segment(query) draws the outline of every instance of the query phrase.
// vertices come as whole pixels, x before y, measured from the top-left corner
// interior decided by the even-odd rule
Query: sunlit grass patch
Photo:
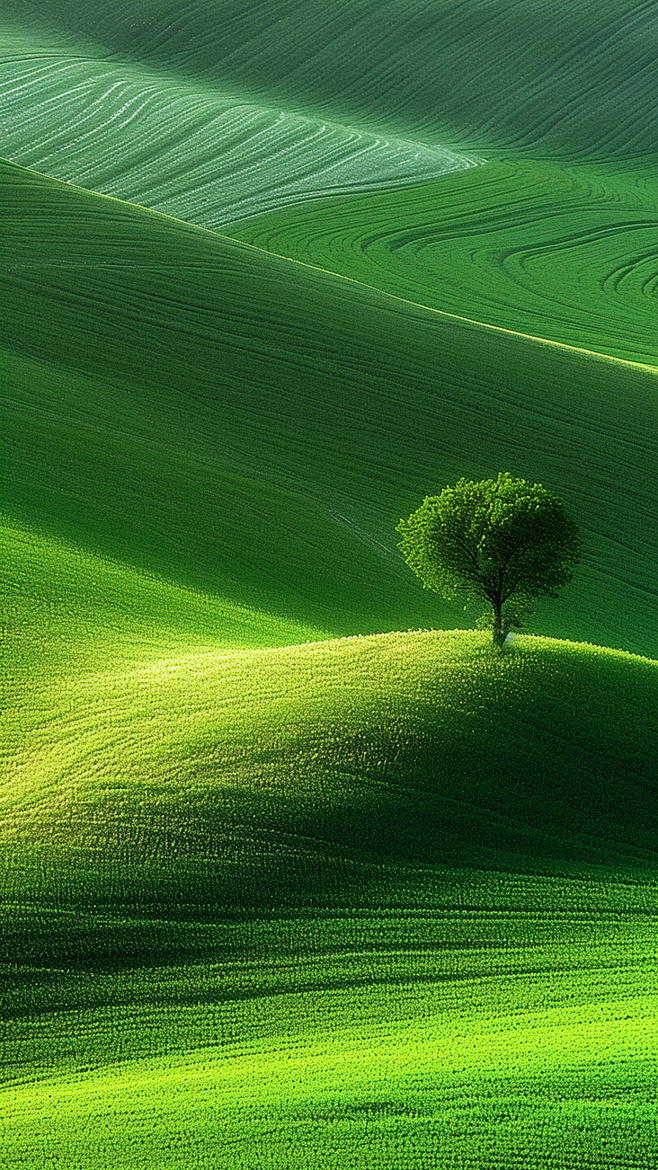
[[[634,1157],[638,1166],[648,1165],[651,1151],[650,1095],[647,1091],[646,1047],[650,1036],[649,1003],[640,999],[512,1014],[496,1012],[497,984],[489,984],[489,1020],[462,1010],[386,1022],[384,999],[377,1010],[371,996],[372,1019],[355,1033],[349,1002],[333,1001],[334,1021],[271,1041],[261,1039],[198,1050],[184,1057],[126,1063],[73,1078],[65,1076],[7,1090],[3,1104],[11,1139],[6,1151],[24,1166],[36,1167],[47,1152],[67,1165],[134,1167],[154,1164],[170,1167],[224,1165],[234,1167],[279,1166],[338,1167],[353,1163],[375,1169],[395,1157],[420,1168],[439,1156],[446,1166],[520,1165],[519,1157],[552,1166],[604,1167],[610,1157]],[[321,1013],[324,996],[315,997]],[[267,1027],[267,1006],[260,1025]]]

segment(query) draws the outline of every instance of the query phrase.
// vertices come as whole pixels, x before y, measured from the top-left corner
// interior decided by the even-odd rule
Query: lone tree
[[[399,546],[408,564],[425,585],[450,600],[460,592],[468,598],[485,601],[490,607],[487,624],[493,625],[493,641],[500,646],[511,628],[521,626],[521,617],[533,599],[543,596],[556,597],[559,589],[571,579],[573,568],[579,558],[581,545],[576,525],[566,514],[560,501],[540,485],[500,472],[498,478],[476,482],[461,478],[454,487],[447,487],[437,496],[430,497],[406,520],[401,520],[396,529],[402,536]]]

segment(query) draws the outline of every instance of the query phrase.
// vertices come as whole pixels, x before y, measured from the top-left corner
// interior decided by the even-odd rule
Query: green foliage
[[[581,544],[576,525],[567,516],[560,501],[539,484],[532,485],[507,473],[499,473],[497,480],[471,481],[461,478],[454,487],[446,487],[438,496],[426,497],[420,508],[396,527],[403,537],[399,544],[406,561],[426,587],[449,599],[461,591],[467,598],[486,601],[492,606],[494,640],[499,640],[509,628],[522,624],[518,606],[524,611],[530,601],[542,596],[557,597],[559,589],[571,580],[573,567],[580,555]]]

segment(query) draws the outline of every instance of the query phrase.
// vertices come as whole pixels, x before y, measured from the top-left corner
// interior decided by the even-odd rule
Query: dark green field
[[[0,76],[3,99],[3,484],[4,738],[1,792],[3,1167],[16,1170],[646,1170],[655,1163],[656,615],[657,592],[654,81],[650,51],[656,6],[627,0],[240,0],[5,1]],[[559,599],[541,602],[524,633],[500,652],[474,626],[480,610],[424,592],[396,548],[396,522],[448,483],[504,471],[542,483],[560,497],[582,531],[583,560]]]

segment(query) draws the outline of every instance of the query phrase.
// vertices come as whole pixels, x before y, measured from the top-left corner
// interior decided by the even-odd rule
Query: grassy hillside
[[[385,0],[250,0],[187,0],[141,0],[138,9],[131,0],[118,0],[110,7],[95,0],[82,7],[77,0],[5,0],[5,19],[23,29],[50,30],[74,46],[83,37],[95,42],[97,54],[117,54],[230,86],[238,93],[259,94],[298,111],[434,142],[479,151],[497,149],[553,154],[637,157],[654,149],[652,114],[656,97],[652,52],[655,6],[639,0],[546,0],[542,3],[512,0]]]
[[[5,16],[7,41],[0,67],[0,84],[5,110],[3,153],[21,165],[216,230],[233,225],[233,236],[458,315],[641,362],[656,362],[654,318],[656,194],[645,131],[618,144],[625,159],[609,164],[623,109],[640,125],[650,102],[644,79],[629,68],[630,55],[649,34],[651,15],[646,6],[606,12],[603,27],[593,25],[590,4],[510,4],[388,3],[396,45],[365,35],[381,4],[281,6],[210,3],[174,9],[168,4],[96,10],[72,21],[73,6],[41,2]],[[528,20],[537,23],[532,47],[532,102],[551,128],[547,140],[538,128],[529,152],[569,158],[569,165],[529,160],[527,147],[510,134],[508,99],[528,132],[533,121],[521,97],[520,54],[500,56],[498,37],[520,36],[527,51]],[[306,77],[306,98],[300,103],[298,70],[285,74],[300,43],[312,57],[318,36],[322,47],[314,66],[324,76],[327,48],[349,28],[349,54],[339,58],[355,79],[336,107],[323,93],[320,76]],[[406,44],[408,80],[416,78],[414,104],[405,99],[406,121],[391,123],[390,99],[402,79],[390,70]],[[479,67],[466,96],[462,86],[434,94],[441,70],[464,69],[466,45]],[[569,59],[547,86],[539,82],[538,54],[547,51],[540,21],[551,22],[550,47]],[[393,56],[378,76],[376,109],[364,114],[364,69],[386,50]],[[597,60],[595,91],[604,76],[608,95],[614,92],[614,119],[597,96],[597,121],[588,121],[593,61]],[[489,133],[473,139],[474,127],[485,111]],[[514,153],[513,162],[491,157],[503,148]],[[420,97],[427,117],[410,116]],[[99,39],[85,39],[85,17],[94,11],[87,30]],[[449,114],[457,95],[461,122]],[[559,90],[569,74],[569,98]],[[340,74],[333,59],[329,82]]]
[[[464,323],[182,224],[6,166],[6,204],[15,241],[7,279],[4,370],[10,389],[6,429],[11,437],[6,511],[20,521],[86,549],[187,586],[336,634],[465,622],[461,611],[420,590],[395,549],[395,524],[429,491],[464,474],[480,477],[504,468],[542,481],[561,495],[585,533],[585,564],[559,604],[545,606],[538,621],[540,629],[653,654],[655,610],[652,410],[655,377],[637,367],[511,336]]]
[[[467,317],[631,360],[656,364],[658,359],[655,324],[656,266],[655,236],[656,184],[653,167],[636,165],[625,174],[618,166],[566,166],[553,163],[492,161],[476,170],[410,188],[286,208],[229,229],[232,236],[283,255],[322,267],[419,303]]]
[[[650,1058],[655,1012],[657,542],[653,229],[655,72],[649,55],[656,6],[635,0],[99,0],[6,0],[0,20],[5,262],[2,267],[5,488],[1,514],[4,702],[0,799],[0,1163],[9,1170],[649,1170],[655,1161],[655,1067]],[[531,630],[500,649],[472,630],[477,612],[423,591],[396,548],[396,522],[444,484],[507,470],[559,494],[583,534],[583,562],[560,598],[539,605]]]
[[[654,662],[571,644],[521,638],[509,654],[493,653],[482,634],[418,633],[277,649],[194,654],[41,687],[47,712],[11,755],[2,804],[6,931],[5,1054],[14,1080],[3,1093],[8,1165],[37,1168],[47,1158],[68,1166],[345,1166],[461,1166],[575,1165],[602,1170],[613,1159],[650,1165],[652,1076],[647,1051],[655,976],[650,913],[655,856]]]
[[[640,872],[655,859],[654,745],[650,734],[656,663],[590,647],[525,638],[509,653],[494,652],[485,634],[455,631],[382,635],[270,649],[196,652],[67,679],[41,677],[50,705],[46,740],[37,720],[10,761],[11,779],[3,793],[6,834],[25,840],[24,853],[63,849],[74,861],[81,847],[97,856],[98,870],[131,859],[121,883],[132,901],[162,905],[179,872],[194,906],[208,899],[231,906],[280,905],[283,884],[331,901],[333,888],[360,901],[359,864],[351,875],[346,853],[374,862],[464,863],[477,867],[577,874],[584,865]],[[94,886],[92,904],[119,896],[114,883],[81,870],[77,880]],[[327,865],[327,880],[318,888],[317,868],[294,864],[298,837],[302,855],[319,850]],[[51,902],[67,871],[40,866],[44,902]],[[290,847],[289,866],[271,883],[262,881],[262,869]],[[249,851],[242,842],[245,816],[256,835]],[[371,891],[372,873],[361,893],[386,900],[385,887]],[[34,816],[42,828],[38,843],[27,829]],[[225,862],[211,873],[202,869],[209,856]],[[631,723],[637,732],[631,745],[624,731]]]
[[[5,692],[15,685],[21,690],[35,678],[60,677],[89,670],[90,654],[97,669],[209,648],[284,645],[317,639],[322,631],[289,622],[194,591],[115,562],[90,554],[56,539],[4,520],[0,529],[2,560],[0,575],[4,624],[3,664]]]
[[[295,201],[361,189],[390,187],[472,165],[472,160],[453,151],[360,130],[258,103],[207,82],[193,84],[178,72],[160,72],[126,61],[98,58],[60,47],[58,52],[39,35],[27,31],[10,45],[0,67],[0,89],[4,112],[2,153],[16,162],[57,177],[212,228]]]

